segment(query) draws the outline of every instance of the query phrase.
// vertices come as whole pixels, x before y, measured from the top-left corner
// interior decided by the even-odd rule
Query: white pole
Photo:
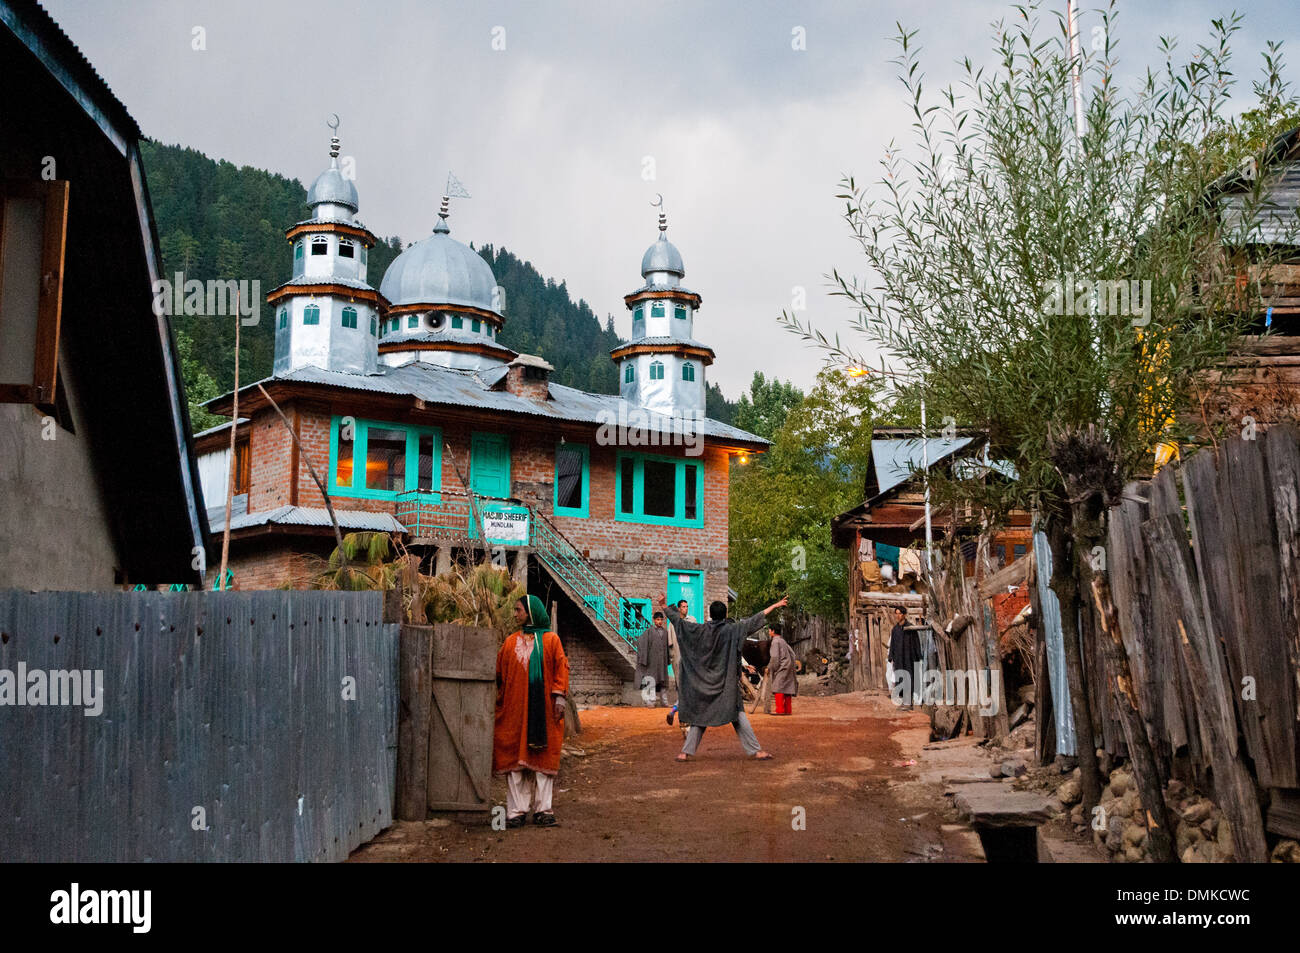
[[[921,422],[923,453],[923,467],[925,472],[924,495],[926,555],[927,583],[930,574],[933,570],[932,559],[932,536],[929,467],[926,410],[925,398],[921,397]]]
[[[1081,143],[1085,133],[1081,87],[1081,63],[1077,21],[1077,10],[1074,0],[1067,0],[1067,16],[1069,47],[1071,60],[1071,85],[1077,135]]]

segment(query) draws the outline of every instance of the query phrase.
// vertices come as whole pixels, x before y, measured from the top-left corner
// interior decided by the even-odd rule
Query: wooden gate
[[[440,624],[433,626],[402,626],[400,653],[401,702],[398,737],[398,818],[405,820],[423,820],[429,811],[487,811],[491,808],[490,789],[495,693],[496,634],[492,629]]]

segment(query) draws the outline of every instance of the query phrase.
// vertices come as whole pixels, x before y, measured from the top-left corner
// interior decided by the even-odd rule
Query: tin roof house
[[[77,48],[39,4],[29,0],[0,0],[0,84],[6,92],[0,115],[0,588],[104,590],[126,583],[201,583],[207,521],[198,496],[199,479],[169,322],[151,307],[161,260],[138,147],[139,127]]]
[[[342,529],[397,533],[433,572],[495,553],[529,589],[559,604],[559,631],[574,664],[575,691],[588,697],[621,698],[632,683],[635,636],[649,621],[651,601],[666,593],[687,598],[697,619],[711,600],[727,600],[728,484],[732,457],[764,450],[765,440],[704,416],[706,375],[715,353],[693,335],[702,297],[682,286],[686,268],[661,215],[658,236],[641,259],[641,285],[623,299],[632,316],[633,338],[612,351],[621,393],[596,395],[552,382],[547,361],[509,348],[504,294],[485,259],[451,235],[450,199],[445,195],[431,235],[405,249],[382,276],[369,275],[367,257],[376,237],[354,219],[360,205],[356,185],[339,172],[337,136],[331,141],[330,164],[308,190],[311,215],[286,230],[294,276],[269,294],[276,334],[273,374],[240,390],[232,463],[230,423],[196,436],[212,526],[221,531],[228,502],[231,509],[231,564],[236,588],[303,585],[301,553],[328,554],[334,534],[320,491],[293,448],[293,438],[262,391],[284,412],[314,469],[322,476]],[[209,402],[215,413],[234,414],[233,394]],[[226,473],[233,473],[230,499],[226,498]]]

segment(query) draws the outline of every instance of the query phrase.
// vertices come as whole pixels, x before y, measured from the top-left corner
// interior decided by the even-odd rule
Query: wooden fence
[[[1166,467],[1152,482],[1128,486],[1124,500],[1109,512],[1108,575],[1131,672],[1133,696],[1151,742],[1160,781],[1179,776],[1210,792],[1230,821],[1237,858],[1252,861],[1267,860],[1264,827],[1289,837],[1300,836],[1297,728],[1300,669],[1300,442],[1292,428],[1278,425],[1253,440],[1230,439],[1217,451],[1203,450],[1178,467]],[[1096,631],[1084,630],[1084,657],[1098,660],[1086,673],[1094,706],[1094,732],[1107,752],[1126,753],[1114,710],[1115,672],[1101,670]],[[1256,787],[1269,792],[1262,806]],[[1083,618],[1096,624],[1091,610]]]
[[[398,626],[384,624],[380,593],[305,592],[0,592],[0,861],[337,861],[391,823],[395,771]],[[75,692],[73,673],[91,675]],[[15,688],[26,689],[25,704],[16,704]],[[64,703],[53,705],[56,681]]]

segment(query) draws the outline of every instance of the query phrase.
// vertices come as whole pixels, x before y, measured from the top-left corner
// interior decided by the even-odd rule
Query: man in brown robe
[[[664,627],[663,613],[655,612],[653,616],[653,625],[641,631],[637,640],[637,684],[647,705],[658,707],[666,704],[668,677],[668,632]]]
[[[496,675],[498,688],[495,714],[493,764],[494,773],[508,775],[507,812],[506,827],[521,827],[530,808],[535,824],[549,827],[557,823],[552,808],[553,781],[560,764],[570,667],[558,635],[549,629],[550,619],[538,597],[530,595],[516,603],[515,618],[522,628],[506,638],[497,656]]]
[[[771,623],[769,627],[771,636],[770,643],[770,660],[765,672],[774,698],[773,713],[777,715],[792,715],[791,702],[798,691],[795,657],[792,649],[783,637],[778,623]]]

